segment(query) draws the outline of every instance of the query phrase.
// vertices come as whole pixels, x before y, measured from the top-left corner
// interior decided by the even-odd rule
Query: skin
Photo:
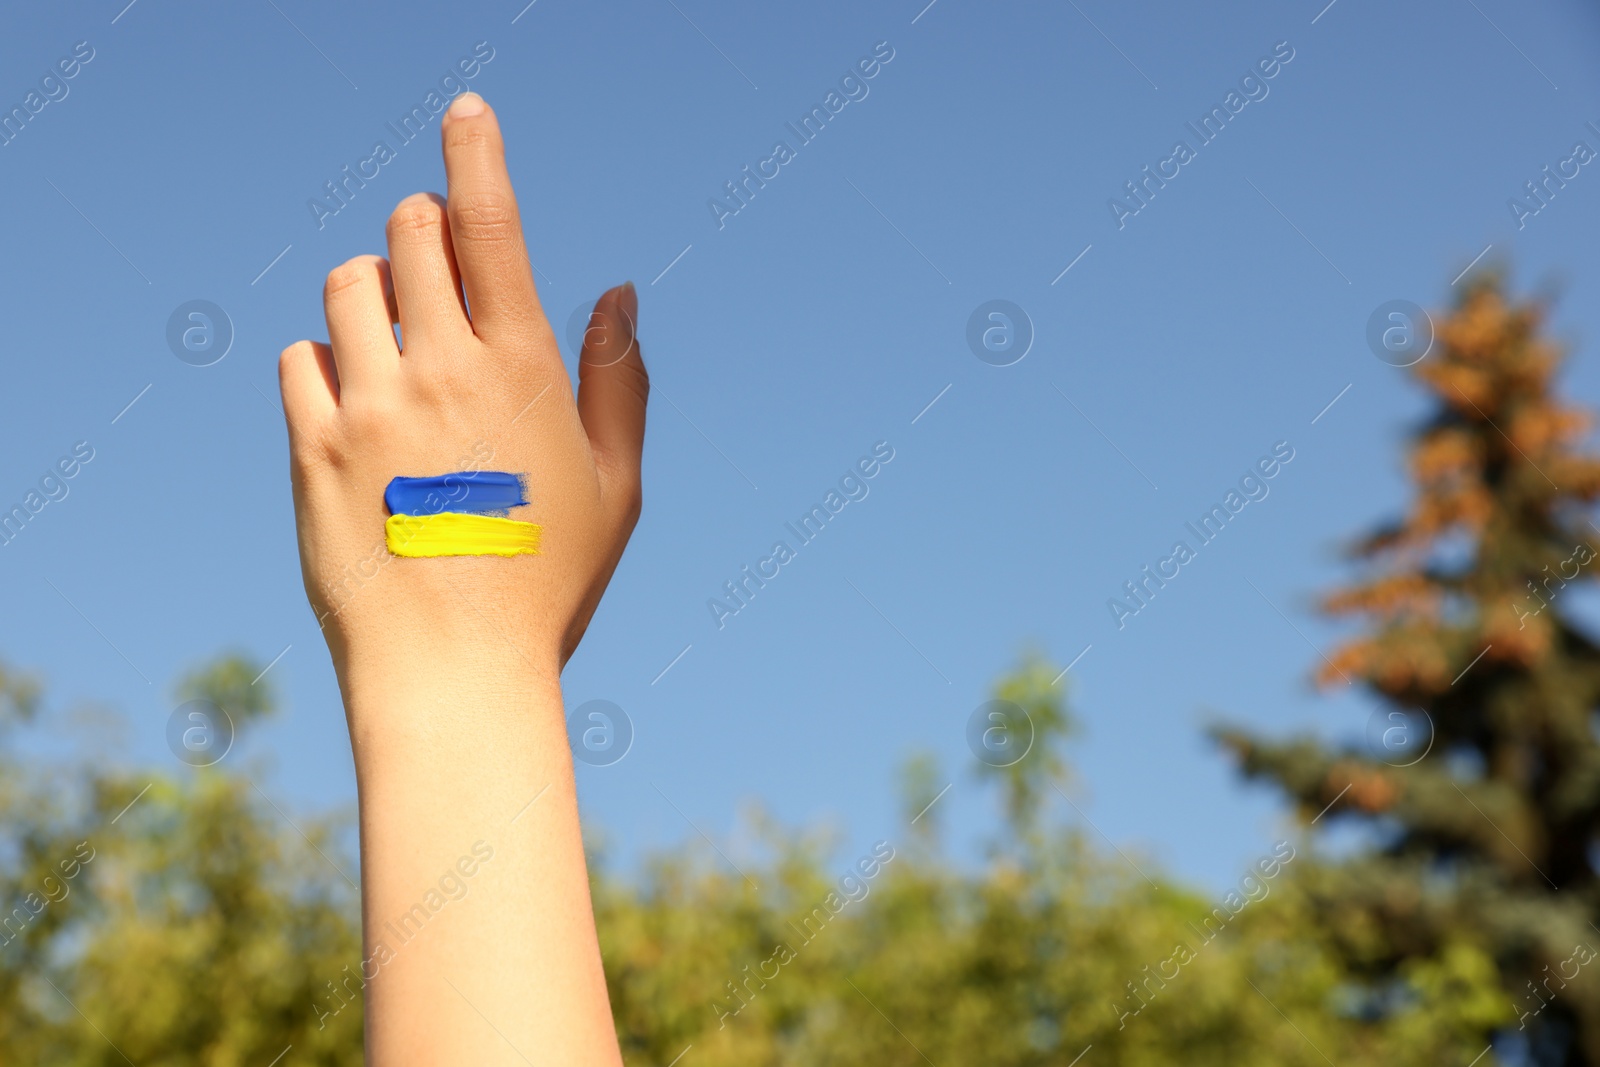
[[[389,259],[363,255],[332,270],[324,290],[329,343],[298,341],[279,358],[299,544],[306,591],[325,633],[342,692],[356,765],[360,815],[367,1061],[376,1064],[621,1064],[593,922],[559,676],[600,600],[640,512],[640,462],[648,383],[635,335],[637,299],[631,283],[607,291],[597,302],[583,349],[576,398],[536,292],[496,118],[478,95],[457,97],[441,123],[448,198],[420,193],[401,202],[387,223]],[[543,526],[539,556],[400,559],[383,550],[384,488],[394,475],[440,474],[473,468],[526,474],[529,504],[509,516]]]

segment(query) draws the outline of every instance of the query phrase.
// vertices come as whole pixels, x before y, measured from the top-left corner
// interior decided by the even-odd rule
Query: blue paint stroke
[[[511,508],[527,505],[523,476],[503,472],[476,471],[425,477],[396,477],[389,483],[383,498],[391,514],[427,515],[449,512],[483,514],[504,516]]]

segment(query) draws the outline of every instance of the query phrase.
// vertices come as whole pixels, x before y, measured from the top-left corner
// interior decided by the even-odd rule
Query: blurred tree
[[[1345,863],[1322,867],[1304,882],[1313,916],[1358,982],[1346,994],[1352,1013],[1379,1020],[1407,1013],[1406,991],[1492,959],[1499,993],[1462,1016],[1510,1060],[1539,1065],[1600,1065],[1600,941],[1596,833],[1600,828],[1600,648],[1574,617],[1580,592],[1600,567],[1600,532],[1588,520],[1588,507],[1600,493],[1600,458],[1579,448],[1591,420],[1556,394],[1562,350],[1541,334],[1542,306],[1508,301],[1498,277],[1484,276],[1471,283],[1451,315],[1438,322],[1434,351],[1414,368],[1434,407],[1411,441],[1408,464],[1415,495],[1405,515],[1354,545],[1368,573],[1323,601],[1328,614],[1365,618],[1367,628],[1328,657],[1318,675],[1322,683],[1358,682],[1384,703],[1366,746],[1331,747],[1309,737],[1273,742],[1233,728],[1216,731],[1250,776],[1271,781],[1295,800],[1304,819],[1328,809],[1322,828],[1340,819],[1365,828],[1372,847]]]
[[[205,700],[226,710],[237,728],[245,728],[254,720],[271,714],[275,706],[275,693],[258,663],[240,653],[230,653],[218,657],[182,677],[177,686],[178,699],[182,701]]]
[[[360,1001],[344,1004],[334,989],[361,960],[356,891],[336,868],[335,820],[298,820],[297,830],[241,770],[225,761],[215,767],[118,774],[90,764],[46,767],[21,759],[0,739],[0,982],[0,1063],[106,1067],[136,1063],[141,1067],[266,1066],[292,1046],[282,1064],[357,1065],[362,1062]],[[261,665],[231,655],[212,662],[179,683],[180,699],[208,699],[226,708],[240,729],[273,710],[266,685],[250,686]]]
[[[855,857],[826,863],[818,841],[769,836],[765,865],[740,856],[741,875],[716,855],[697,851],[662,857],[633,885],[595,874],[598,926],[625,1058],[629,1063],[702,1067],[886,1067],[979,1063],[991,1067],[1062,1067],[1077,1062],[1098,1067],[1319,1065],[1327,1063],[1467,1064],[1499,984],[1491,960],[1467,941],[1404,972],[1394,986],[1404,1005],[1373,1019],[1347,1006],[1356,979],[1317,926],[1297,885],[1298,860],[1231,906],[1141,872],[1120,855],[1100,853],[1076,828],[1049,823],[1043,801],[1067,769],[1058,747],[1072,720],[1050,665],[1029,659],[996,686],[995,696],[1022,704],[1035,722],[1035,751],[1013,768],[975,767],[998,788],[1011,821],[986,867],[968,870],[943,853],[935,823],[925,818],[890,835],[892,857],[867,878]],[[924,755],[907,766],[904,810],[907,824],[948,779]],[[1226,926],[1209,941],[1196,932],[1223,908]],[[813,918],[830,906],[839,911],[819,927]],[[1180,941],[1192,948],[1188,962],[1175,962]]]
[[[638,1067],[886,1067],[983,1062],[988,1067],[1167,1067],[1321,1067],[1324,1063],[1465,1064],[1497,1003],[1495,965],[1470,936],[1397,969],[1392,1010],[1368,1013],[1359,982],[1313,917],[1312,898],[1298,890],[1304,859],[1216,901],[1157,876],[1052,818],[1050,798],[1069,773],[1060,747],[1073,720],[1051,665],[1028,659],[996,685],[995,695],[1026,708],[1035,747],[1013,768],[972,767],[994,786],[1009,820],[976,868],[947,856],[932,812],[916,818],[949,778],[926,756],[905,768],[904,822],[859,856],[837,858],[827,833],[797,834],[756,815],[760,855],[732,870],[720,855],[691,849],[659,856],[636,879],[612,876],[597,859],[591,868],[605,964],[626,1061]],[[0,1062],[75,1067],[286,1067],[361,1064],[361,1003],[347,994],[360,949],[352,868],[334,844],[335,821],[297,818],[293,828],[232,756],[211,769],[112,774],[90,763],[69,771],[33,767],[0,742],[0,907],[24,909],[0,955]],[[241,660],[202,668],[179,693],[219,702],[248,725],[248,699],[270,714],[271,698],[239,693],[259,671]]]
[[[1055,682],[1060,673],[1036,651],[1025,654],[1019,665],[996,685],[994,698],[1020,707],[1028,723],[1026,756],[1001,767],[982,762],[975,764],[979,778],[999,782],[1008,824],[1017,838],[1037,848],[1039,841],[1032,839],[1050,789],[1059,790],[1067,781],[1067,767],[1060,751],[1063,743],[1077,732],[1078,726],[1068,709]]]
[[[30,721],[36,712],[40,691],[36,680],[6,667],[5,663],[0,663],[0,729]]]

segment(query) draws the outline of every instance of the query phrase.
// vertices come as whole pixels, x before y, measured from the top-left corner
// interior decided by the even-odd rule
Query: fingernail
[[[465,92],[456,98],[449,109],[448,116],[454,119],[468,118],[484,113],[486,106],[484,100],[476,92]]]

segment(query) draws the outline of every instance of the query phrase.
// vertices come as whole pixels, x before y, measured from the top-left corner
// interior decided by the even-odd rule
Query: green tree
[[[1030,754],[1010,768],[971,767],[993,786],[1006,818],[977,862],[948,855],[933,811],[911,822],[950,777],[925,757],[906,768],[905,820],[860,856],[840,852],[832,835],[751,818],[762,846],[735,869],[710,849],[666,852],[632,878],[611,873],[597,855],[591,869],[606,971],[627,1063],[660,1067],[891,1067],[978,1062],[995,1067],[1065,1067],[1089,1050],[1086,1067],[1321,1067],[1323,1063],[1466,1064],[1498,980],[1492,961],[1467,939],[1403,971],[1404,1006],[1374,1019],[1347,1005],[1356,981],[1298,886],[1300,859],[1250,892],[1213,899],[1095,842],[1054,799],[1071,776],[1064,746],[1073,722],[1053,665],[1028,659],[997,683],[994,695],[1022,706],[1035,726]],[[108,772],[94,761],[42,769],[0,742],[0,902],[27,910],[26,893],[51,898],[0,951],[0,1062],[75,1067],[264,1067],[271,1065],[362,1063],[356,903],[335,819],[284,816],[234,754],[212,768]],[[212,663],[179,685],[179,697],[216,701],[248,725],[272,709],[251,662]],[[21,698],[36,691],[8,674]]]
[[[361,959],[356,894],[336,865],[352,870],[337,848],[338,819],[296,817],[296,828],[252,781],[247,770],[226,759],[215,767],[114,772],[80,761],[45,767],[20,757],[0,736],[0,938],[0,1062],[95,1067],[136,1063],[143,1067],[216,1067],[271,1063],[292,1044],[294,1064],[355,1065],[362,1063],[360,1002],[347,1003],[337,992]],[[222,657],[179,682],[179,699],[208,699],[226,708],[242,730],[273,709],[266,684],[251,685],[261,666],[239,657]],[[37,690],[0,671],[0,690],[12,697],[0,710],[35,707]]]
[[[1409,444],[1408,471],[1415,493],[1405,514],[1356,543],[1353,554],[1364,566],[1357,581],[1325,598],[1327,613],[1361,619],[1365,628],[1329,656],[1318,677],[1325,683],[1356,682],[1380,700],[1382,714],[1367,746],[1325,744],[1312,736],[1272,741],[1235,728],[1217,731],[1249,776],[1271,782],[1295,801],[1303,819],[1329,808],[1318,829],[1342,821],[1362,827],[1371,846],[1346,862],[1322,866],[1305,886],[1314,918],[1357,980],[1348,995],[1354,1012],[1377,1019],[1406,1012],[1405,991],[1454,959],[1481,956],[1493,962],[1499,990],[1463,1020],[1479,1030],[1482,1045],[1498,1032],[1500,1050],[1538,1065],[1600,1064],[1600,964],[1587,965],[1600,949],[1595,840],[1600,824],[1600,647],[1574,616],[1580,592],[1600,567],[1600,533],[1587,517],[1600,488],[1600,458],[1581,449],[1591,421],[1555,391],[1563,351],[1542,333],[1543,306],[1509,301],[1496,276],[1471,282],[1454,311],[1438,322],[1434,351],[1413,371],[1433,406]]]
[[[1489,958],[1465,943],[1404,975],[1404,1008],[1372,1020],[1346,1005],[1356,980],[1312,917],[1293,862],[1244,897],[1213,900],[1096,845],[1071,820],[1053,821],[1044,802],[1068,771],[1060,744],[1072,722],[1053,667],[1032,659],[996,684],[995,697],[1022,704],[1040,727],[1028,759],[1008,769],[975,767],[998,788],[1008,819],[984,865],[971,869],[947,855],[932,822],[886,834],[894,855],[868,880],[849,856],[828,862],[827,840],[767,827],[766,863],[739,856],[739,871],[710,851],[669,854],[652,865],[637,884],[613,879],[596,864],[596,914],[624,1053],[630,1063],[669,1064],[690,1049],[696,1067],[832,1067],[980,1063],[994,1067],[1065,1067],[1092,1046],[1088,1063],[1116,1067],[1325,1065],[1325,1055],[1340,1063],[1431,1064],[1469,1061],[1498,978]],[[923,756],[906,773],[908,822],[948,780]],[[1170,963],[1180,941],[1192,949],[1187,963]],[[839,910],[821,924],[831,892]]]

